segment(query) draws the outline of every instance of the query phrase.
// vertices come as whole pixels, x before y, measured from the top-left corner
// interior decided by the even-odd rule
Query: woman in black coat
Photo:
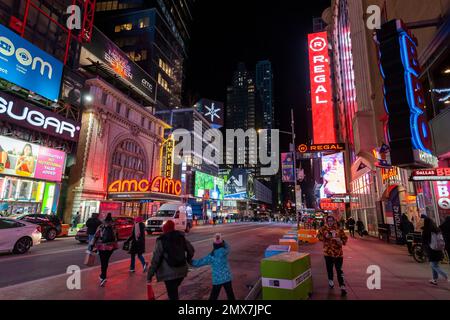
[[[444,222],[444,223],[441,224],[440,229],[443,235],[445,242],[446,250],[449,257],[450,257],[450,216],[447,216]]]
[[[423,245],[429,259],[432,271],[432,276],[434,277],[430,280],[430,284],[437,285],[438,276],[441,275],[444,279],[448,280],[448,275],[439,267],[439,262],[443,260],[443,252],[441,251],[433,250],[430,246],[432,237],[432,233],[439,233],[440,231],[434,222],[434,221],[427,217],[424,217],[424,225],[422,229],[422,239]]]
[[[131,256],[130,271],[129,269],[130,274],[135,272],[135,259],[137,255],[143,266],[144,274],[147,270],[148,266],[143,255],[145,252],[145,225],[142,217],[136,217],[135,222],[131,236],[126,240],[129,244],[129,252]]]

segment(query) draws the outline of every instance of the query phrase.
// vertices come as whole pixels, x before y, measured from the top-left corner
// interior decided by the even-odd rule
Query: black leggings
[[[343,257],[335,257],[325,256],[326,267],[327,269],[328,277],[329,281],[334,279],[333,269],[333,265],[335,267],[337,275],[339,286],[343,286],[344,285],[344,281],[342,268],[343,264]]]
[[[100,278],[102,279],[106,279],[107,277],[107,271],[109,263],[110,258],[113,252],[114,251],[101,250],[99,253],[101,264],[101,273]]]
[[[165,281],[165,285],[166,287],[167,293],[169,300],[179,300],[178,288],[181,284],[184,278],[179,278],[177,279]]]
[[[213,285],[209,300],[217,300],[219,296],[222,286],[224,287],[228,300],[235,300],[235,298],[232,286],[232,282],[231,281],[226,283],[218,285]]]

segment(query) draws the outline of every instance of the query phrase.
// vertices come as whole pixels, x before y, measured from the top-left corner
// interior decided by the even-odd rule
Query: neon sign
[[[182,186],[181,181],[168,178],[160,177],[156,177],[151,180],[143,179],[138,181],[134,179],[130,180],[117,180],[111,183],[108,189],[108,193],[139,193],[152,192],[169,194],[179,196],[182,192]]]
[[[319,32],[308,35],[309,53],[310,78],[311,88],[312,113],[313,127],[313,136],[315,144],[336,143],[336,134],[334,128],[334,115],[331,86],[328,47],[327,32]]]
[[[384,81],[384,104],[388,119],[385,129],[387,141],[390,143],[392,164],[399,166],[414,166],[428,167],[433,166],[431,147],[432,143],[430,129],[425,114],[425,100],[422,87],[419,78],[421,72],[416,49],[417,41],[411,36],[401,20],[393,20],[383,25],[381,29],[377,31],[377,39],[379,46],[379,61],[380,71]]]

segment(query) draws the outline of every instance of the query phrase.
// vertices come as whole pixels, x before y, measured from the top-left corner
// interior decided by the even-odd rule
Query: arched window
[[[112,161],[110,166],[109,175],[109,182],[122,179],[134,179],[139,180],[143,179],[146,175],[146,170],[144,165],[146,162],[145,155],[144,151],[139,144],[134,141],[130,139],[126,139],[119,144],[114,151],[112,157]]]

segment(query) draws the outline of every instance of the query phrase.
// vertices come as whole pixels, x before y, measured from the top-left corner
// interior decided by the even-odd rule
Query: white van
[[[162,227],[166,221],[171,220],[175,223],[175,230],[182,231],[188,233],[192,227],[192,208],[188,205],[178,202],[180,203],[168,203],[162,205],[154,216],[147,220],[146,227],[146,232],[150,235],[154,232],[162,232]]]

